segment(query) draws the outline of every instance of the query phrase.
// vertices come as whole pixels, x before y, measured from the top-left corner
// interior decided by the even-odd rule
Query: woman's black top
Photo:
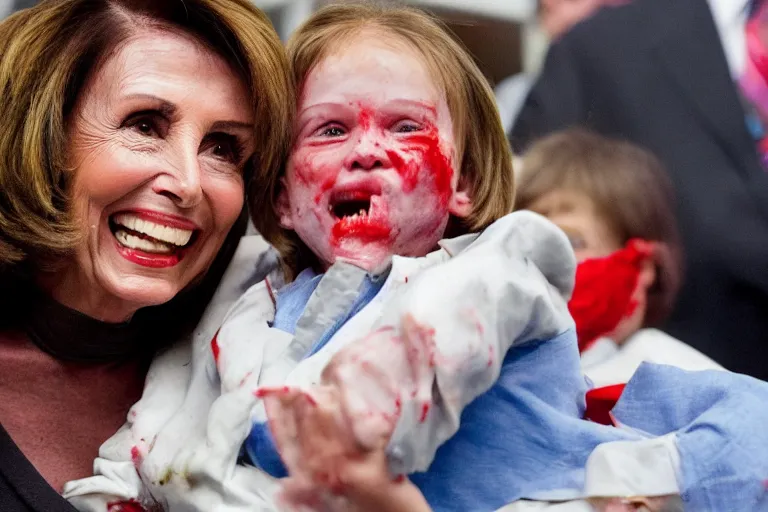
[[[21,452],[0,424],[0,512],[78,512],[50,486]]]

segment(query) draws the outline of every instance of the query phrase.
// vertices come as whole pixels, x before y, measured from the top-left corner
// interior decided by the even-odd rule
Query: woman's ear
[[[458,218],[467,218],[472,213],[473,207],[473,203],[471,197],[472,192],[470,186],[465,178],[462,175],[459,179],[456,190],[453,192],[448,205],[449,213]]]
[[[277,197],[276,210],[279,220],[280,226],[285,229],[294,230],[294,225],[292,215],[291,203],[284,178],[281,178],[281,186]]]

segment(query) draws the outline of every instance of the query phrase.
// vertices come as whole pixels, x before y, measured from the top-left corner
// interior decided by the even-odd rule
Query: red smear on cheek
[[[320,186],[319,190],[315,196],[314,200],[315,204],[319,204],[324,196],[333,186],[337,177],[335,176],[330,176],[326,178]]]
[[[442,207],[446,206],[451,194],[451,184],[453,173],[450,158],[441,151],[437,128],[433,126],[423,132],[416,133],[408,137],[402,150],[408,157],[401,155],[400,151],[388,150],[387,154],[403,180],[405,193],[413,190],[419,182],[425,179],[424,173],[427,169],[432,175],[436,191]]]

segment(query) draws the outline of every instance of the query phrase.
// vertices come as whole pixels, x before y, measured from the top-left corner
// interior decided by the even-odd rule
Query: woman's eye
[[[213,134],[208,137],[208,144],[212,154],[219,159],[234,163],[239,163],[242,157],[243,148],[242,145],[234,135],[226,134]]]
[[[129,128],[141,135],[149,137],[156,137],[163,136],[167,123],[161,118],[156,115],[145,113],[137,114],[128,118],[123,124],[124,127]]]

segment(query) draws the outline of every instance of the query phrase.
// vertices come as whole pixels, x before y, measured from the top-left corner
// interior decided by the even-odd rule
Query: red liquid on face
[[[374,113],[373,109],[369,108],[362,108],[359,114],[358,118],[358,122],[362,128],[366,131],[370,129],[374,117]]]
[[[366,243],[380,241],[389,239],[391,232],[391,228],[383,223],[377,222],[372,222],[365,218],[353,220],[345,219],[338,220],[332,229],[332,243],[347,238],[354,238]]]
[[[336,178],[335,176],[331,178],[327,178],[325,182],[322,184],[320,189],[316,195],[314,199],[315,203],[319,204],[325,193],[333,187],[335,183]]]
[[[388,150],[387,154],[393,165],[401,176],[404,183],[404,192],[411,192],[420,181],[429,178],[423,174],[426,168],[430,171],[441,206],[445,208],[452,193],[451,184],[453,173],[450,158],[443,153],[440,147],[440,141],[436,127],[431,127],[426,131],[409,136],[405,145],[404,152],[413,156],[407,160],[397,151]]]

